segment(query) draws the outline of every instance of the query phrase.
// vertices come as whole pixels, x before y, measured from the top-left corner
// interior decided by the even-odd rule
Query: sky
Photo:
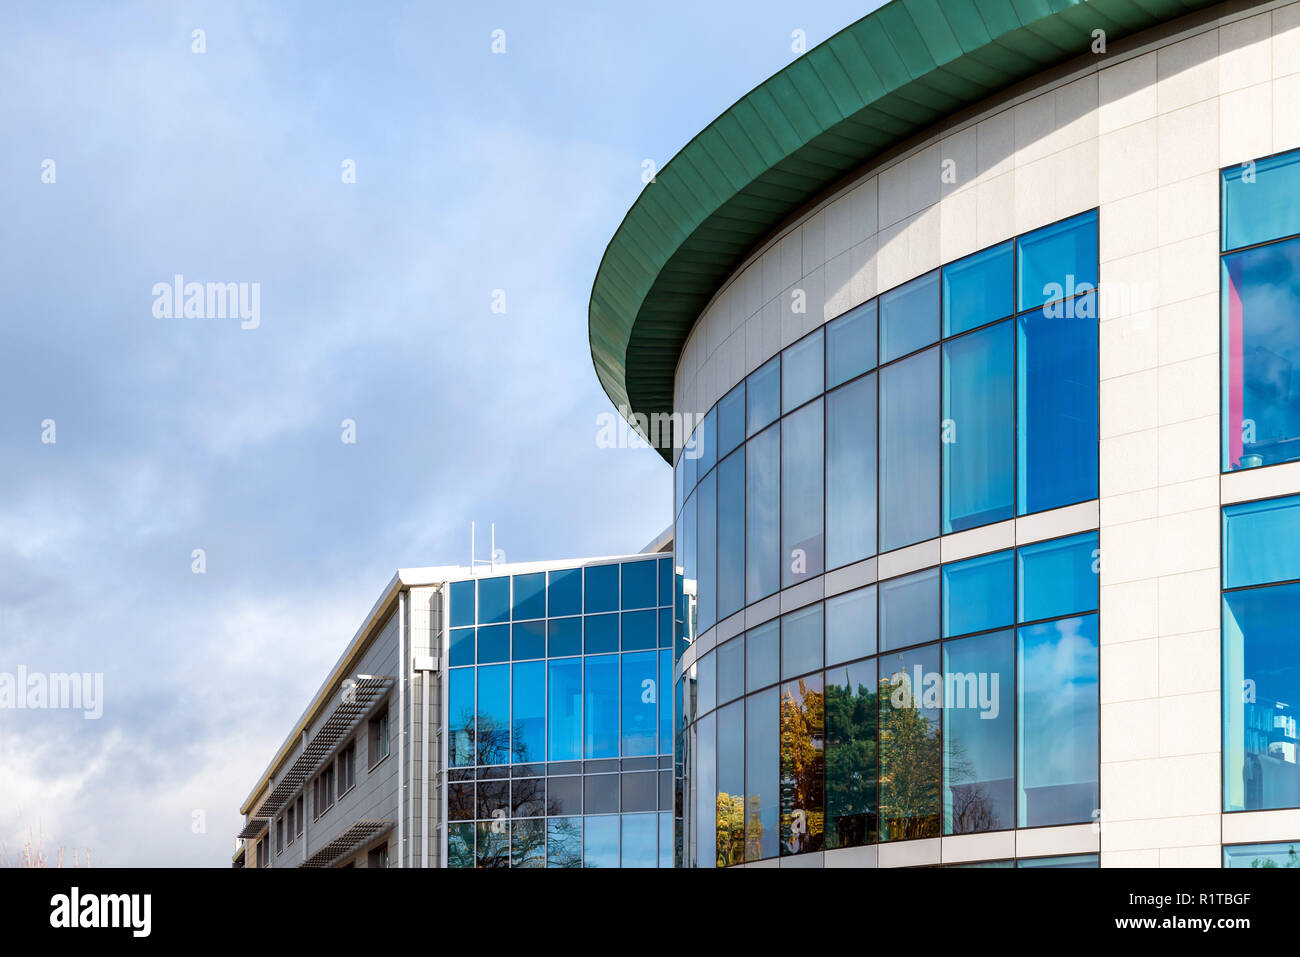
[[[79,710],[0,707],[0,844],[12,862],[29,836],[102,866],[229,866],[242,801],[397,567],[468,563],[470,522],[496,525],[497,546],[511,562],[638,552],[671,522],[672,473],[653,450],[598,448],[599,417],[612,409],[593,372],[586,330],[590,286],[606,245],[639,192],[644,160],[660,166],[736,99],[794,58],[794,30],[812,47],[880,4],[829,2],[499,3],[223,3],[10,3],[0,17],[0,674],[102,673],[101,717]],[[180,274],[186,282],[257,284],[257,319],[166,317],[159,290]]]

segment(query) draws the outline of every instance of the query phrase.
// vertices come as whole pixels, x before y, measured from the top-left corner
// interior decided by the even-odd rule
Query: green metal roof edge
[[[589,340],[594,367],[605,392],[619,409],[642,415],[672,412],[674,369],[692,325],[718,289],[759,243],[800,208],[873,158],[948,116],[1035,74],[1090,51],[1094,29],[1105,29],[1107,42],[1220,2],[1203,0],[893,0],[812,49],[745,95],[684,146],[641,192],[607,246],[593,284],[589,308]],[[671,443],[661,442],[661,454],[671,462]]]

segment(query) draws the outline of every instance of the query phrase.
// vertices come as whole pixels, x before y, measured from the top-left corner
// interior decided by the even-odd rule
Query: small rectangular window
[[[370,758],[369,766],[373,767],[389,754],[389,715],[386,707],[371,719],[368,726],[369,730],[368,751]]]
[[[295,802],[296,835],[301,836],[304,830],[304,795],[299,795]]]
[[[355,740],[347,744],[339,754],[338,763],[338,795],[343,795],[355,785]]]

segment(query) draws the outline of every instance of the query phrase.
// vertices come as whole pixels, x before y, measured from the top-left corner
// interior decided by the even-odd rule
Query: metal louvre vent
[[[375,704],[383,698],[395,680],[391,677],[368,677],[357,677],[349,701],[341,701],[325,721],[299,757],[281,777],[278,783],[255,813],[257,817],[269,819],[274,817],[290,797],[298,791],[334,750],[340,741],[350,733]]]
[[[355,822],[342,834],[327,844],[300,864],[299,867],[310,868],[325,868],[341,857],[353,851],[370,840],[392,829],[395,822],[364,819],[360,819]]]
[[[270,819],[267,817],[254,817],[249,819],[245,826],[237,835],[238,838],[247,840],[257,837],[261,831],[269,826]]]

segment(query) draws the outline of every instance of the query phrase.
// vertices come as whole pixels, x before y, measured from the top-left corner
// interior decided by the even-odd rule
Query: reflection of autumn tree
[[[717,795],[716,815],[717,827],[716,846],[717,866],[722,867],[743,862],[745,851],[745,811],[743,795],[733,795],[720,791]]]
[[[921,708],[911,706],[895,707],[889,696],[893,690],[888,677],[880,679],[880,812],[882,839],[892,840],[939,836],[940,829],[942,745],[938,722],[927,717]],[[916,695],[921,689],[912,689]]]
[[[826,724],[826,810],[830,830],[828,840],[831,847],[858,846],[876,841],[877,759],[877,697],[870,685],[860,683],[855,693],[851,687],[831,684],[825,692]]]
[[[822,849],[824,827],[824,739],[825,721],[824,698],[818,677],[798,679],[797,685],[785,685],[780,703],[781,839],[787,854]]]
[[[763,852],[762,844],[764,831],[761,816],[761,798],[757,795],[748,796],[744,838],[744,851],[745,859],[751,861],[761,859]]]

